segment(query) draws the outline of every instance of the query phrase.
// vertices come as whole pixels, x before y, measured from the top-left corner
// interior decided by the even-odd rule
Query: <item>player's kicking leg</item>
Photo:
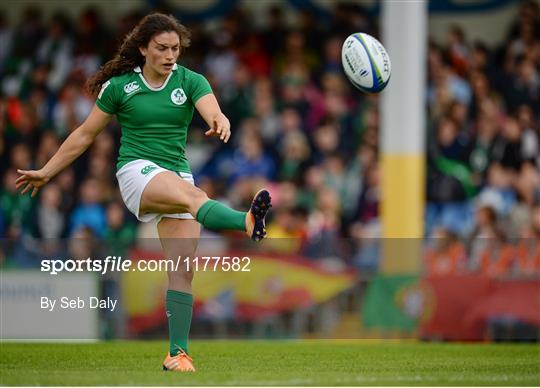
[[[265,218],[271,205],[271,198],[267,190],[260,190],[255,196],[248,212],[237,211],[217,201],[209,199],[203,191],[189,183],[184,181],[172,172],[167,171],[156,174],[147,185],[142,195],[140,209],[140,213],[154,213],[167,214],[189,212],[201,224],[205,227],[212,230],[236,230],[246,232],[251,239],[258,241],[266,237]]]

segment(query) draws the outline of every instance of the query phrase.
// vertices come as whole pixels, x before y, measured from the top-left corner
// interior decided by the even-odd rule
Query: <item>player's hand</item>
[[[18,169],[17,172],[22,175],[16,180],[15,184],[18,191],[22,189],[21,194],[24,194],[32,190],[31,196],[34,197],[42,186],[49,182],[50,178],[41,170],[22,170]]]
[[[210,136],[219,137],[222,142],[227,143],[231,135],[230,123],[226,116],[221,113],[217,118],[213,120],[213,127],[205,132],[205,136]]]

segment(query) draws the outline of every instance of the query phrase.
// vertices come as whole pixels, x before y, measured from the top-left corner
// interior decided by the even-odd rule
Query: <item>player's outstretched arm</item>
[[[36,195],[40,188],[69,165],[87,149],[93,142],[96,136],[100,133],[110,120],[111,115],[104,112],[95,105],[91,112],[83,124],[76,129],[69,135],[49,161],[40,170],[16,170],[21,175],[16,181],[16,186],[17,190],[22,190],[20,194],[24,194],[32,190],[32,197]]]
[[[222,113],[214,94],[207,94],[198,100],[195,105],[196,108],[210,128],[204,135],[218,137],[225,143],[227,143],[231,134],[230,123],[226,116]]]

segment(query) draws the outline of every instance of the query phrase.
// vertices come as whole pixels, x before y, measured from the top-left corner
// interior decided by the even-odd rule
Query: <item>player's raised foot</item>
[[[182,349],[176,356],[171,356],[168,354],[163,363],[163,370],[167,371],[190,372],[195,372],[195,368],[193,364],[192,358],[187,355]]]
[[[257,192],[252,201],[251,206],[246,216],[246,232],[251,239],[255,241],[261,241],[266,235],[266,231],[265,218],[271,205],[271,198],[269,192],[263,189]]]

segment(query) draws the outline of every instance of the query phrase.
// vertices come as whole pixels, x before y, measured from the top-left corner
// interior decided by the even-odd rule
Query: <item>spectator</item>
[[[324,61],[322,65],[322,71],[325,73],[341,73],[342,69],[341,58],[341,50],[343,42],[340,36],[330,36],[324,43]]]
[[[102,199],[102,192],[98,181],[94,178],[89,178],[81,183],[80,192],[80,201],[72,213],[70,220],[70,234],[72,235],[83,227],[89,228],[93,235],[104,239],[107,228],[106,212],[105,209],[101,203]]]
[[[232,85],[233,81],[233,76],[238,64],[238,57],[232,46],[232,37],[230,32],[222,29],[215,32],[212,37],[212,47],[206,57],[204,64],[204,68],[208,78],[214,82],[217,89],[219,91]]]
[[[255,34],[249,34],[246,39],[247,40],[240,49],[239,58],[240,61],[248,70],[253,78],[265,78],[270,76],[270,70],[271,66],[270,59],[259,36]]]
[[[105,240],[107,248],[112,254],[118,257],[126,257],[129,250],[134,244],[136,236],[136,224],[127,218],[124,209],[123,204],[118,202],[111,202],[107,207],[106,211],[107,223],[107,229],[105,235]]]
[[[49,24],[48,31],[40,45],[37,51],[37,57],[38,63],[45,65],[50,69],[47,78],[47,86],[51,91],[56,92],[61,88],[70,71],[72,63],[72,59],[73,41],[67,16],[61,13],[56,13],[51,19]]]
[[[30,214],[32,202],[28,196],[20,196],[16,191],[13,183],[17,178],[16,169],[10,168],[5,174],[3,178],[3,185],[0,191],[0,209],[6,233],[2,236],[13,238],[15,239],[19,237],[23,228],[28,220],[28,215]]]
[[[4,11],[0,11],[0,75],[4,75],[5,66],[11,52],[11,47],[13,40],[13,29],[9,27],[8,21],[6,20],[6,16]]]
[[[339,147],[340,137],[338,124],[334,121],[329,119],[323,121],[319,127],[315,131],[313,140],[315,149],[314,158],[314,163],[322,163],[326,157],[337,152]]]
[[[324,187],[317,194],[316,210],[308,217],[308,232],[307,241],[304,252],[307,256],[313,259],[333,259],[342,257],[344,248],[339,238],[340,222],[339,213],[340,215],[340,203],[338,195],[334,189]]]
[[[223,86],[221,95],[223,102],[223,109],[230,112],[229,117],[232,127],[236,127],[245,119],[251,116],[253,109],[252,105],[253,97],[253,91],[251,75],[247,67],[241,64],[240,64],[234,68],[232,80],[227,86]]]
[[[7,134],[7,143],[8,147],[16,143],[24,144],[24,145],[32,154],[37,150],[41,129],[36,110],[30,103],[21,103],[17,110],[19,111],[17,117],[13,117],[14,120],[11,122],[15,131]]]
[[[289,208],[281,207],[276,210],[272,221],[267,228],[273,238],[265,241],[264,248],[274,252],[285,254],[292,254],[297,255],[301,253],[306,240],[306,215],[301,208]]]
[[[97,10],[92,8],[88,8],[80,14],[76,25],[76,29],[74,39],[74,48],[73,73],[81,73],[84,78],[89,77],[95,73],[104,59],[111,54],[108,50],[106,42],[108,38],[106,29]]]
[[[476,211],[476,224],[474,229],[469,238],[469,255],[470,257],[468,265],[469,269],[473,271],[488,270],[489,259],[492,258],[490,254],[496,251],[501,245],[503,241],[502,232],[499,230],[496,210],[489,206],[481,206]]]
[[[497,233],[494,229],[489,229],[484,237],[486,240],[485,245],[480,253],[480,273],[486,276],[493,277],[500,277],[509,275],[515,258],[515,248],[513,245],[506,243],[502,235]]]
[[[263,143],[258,131],[246,127],[241,135],[239,148],[235,153],[233,157],[233,173],[230,179],[232,184],[242,178],[260,178],[273,179],[275,172],[275,166],[273,161],[268,154],[264,153]]]
[[[70,237],[68,241],[68,253],[67,258],[71,260],[85,260],[89,258],[92,260],[97,259],[101,259],[98,253],[98,243],[91,228],[86,226],[83,226],[74,232]]]
[[[47,161],[52,157],[60,146],[59,140],[53,132],[47,131],[43,133],[35,158],[36,162],[35,163],[36,166],[40,167],[44,166]]]
[[[362,272],[367,274],[376,272],[379,268],[381,251],[381,226],[377,219],[367,224],[356,222],[350,225],[350,234],[352,238],[353,248],[352,264]]]
[[[493,151],[493,156],[494,160],[499,162],[504,167],[510,168],[516,171],[520,169],[521,165],[525,158],[525,156],[522,152],[523,148],[522,143],[522,130],[515,118],[509,117],[506,121],[502,129],[501,135]]]
[[[441,228],[437,228],[430,237],[429,244],[425,252],[424,261],[425,274],[429,276],[437,276],[454,275],[465,272],[466,268],[466,251],[464,246],[459,240],[458,236],[447,229]]]
[[[518,107],[517,118],[519,124],[522,131],[522,154],[524,159],[535,164],[537,169],[540,168],[540,130],[535,130],[534,113],[530,105],[522,105]]]
[[[518,276],[536,276],[540,275],[540,233],[534,230],[532,226],[527,226],[522,228],[520,239],[516,247],[516,263],[515,274]]]
[[[274,5],[269,8],[268,17],[268,28],[263,33],[264,46],[272,59],[282,50],[288,28],[286,25],[285,14],[284,10],[279,5]]]
[[[58,239],[64,236],[66,224],[65,214],[61,211],[62,195],[61,190],[57,184],[52,183],[46,186],[41,194],[34,218],[32,216],[32,222],[35,223],[33,233],[34,237],[53,240]]]
[[[498,214],[502,216],[507,216],[517,201],[516,194],[512,186],[514,175],[510,170],[504,168],[498,164],[492,164],[489,168],[488,173],[487,184],[478,195],[476,200],[480,205],[489,206],[497,211]]]
[[[283,146],[280,152],[280,157],[279,178],[283,180],[292,180],[298,183],[301,179],[301,176],[309,164],[310,162],[311,153],[308,141],[305,135],[302,132],[296,131],[287,133],[283,139]]]
[[[378,219],[379,215],[380,193],[380,184],[379,165],[372,165],[365,173],[364,187],[361,195],[357,209],[358,209],[357,219],[363,223],[369,223]]]
[[[2,88],[5,93],[9,95],[16,95],[21,91],[24,81],[31,69],[36,52],[44,36],[44,29],[42,21],[41,12],[38,8],[30,6],[24,10],[21,20],[15,29],[13,34],[7,36],[6,39],[12,39],[7,41],[6,49],[11,46],[11,49],[5,62],[4,71],[7,76],[2,83]]]
[[[275,106],[275,101],[272,95],[270,79],[265,78],[256,80],[254,87],[254,100],[253,104],[254,116],[260,123],[260,132],[266,145],[272,147],[277,142],[280,128],[280,118]],[[300,124],[295,124],[292,126],[297,126]],[[300,121],[298,117],[298,123]]]
[[[464,32],[459,26],[455,25],[449,29],[447,38],[448,56],[450,60],[451,65],[458,75],[463,76],[467,73],[470,57],[470,51],[465,38]]]
[[[54,123],[57,135],[64,138],[73,130],[79,126],[89,114],[93,106],[93,102],[89,100],[89,98],[82,93],[81,87],[73,83],[68,83],[63,89],[60,95],[59,101],[55,108],[53,113]]]
[[[535,108],[536,114],[540,113],[540,108],[537,107],[540,105],[540,75],[533,61],[525,57],[520,57],[515,66],[515,69],[511,79],[511,83],[504,93],[506,102],[511,111],[523,104],[528,105]]]

